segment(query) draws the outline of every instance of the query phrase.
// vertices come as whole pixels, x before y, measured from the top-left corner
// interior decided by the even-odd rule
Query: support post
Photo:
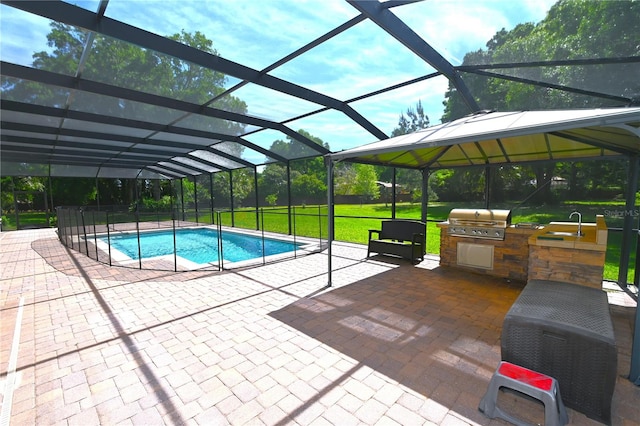
[[[623,224],[623,234],[621,246],[621,251],[619,268],[618,283],[622,288],[626,288],[630,254],[633,235],[633,218],[631,214],[625,214]],[[634,211],[635,205],[635,195],[638,188],[638,156],[631,156],[629,160],[628,181],[628,186],[626,190],[626,197],[625,212],[630,212]]]
[[[333,179],[334,166],[333,161],[328,157],[324,157],[327,165],[327,195],[328,231],[328,287],[332,287],[332,244],[334,237],[334,202]]]
[[[213,173],[209,173],[210,193],[210,199],[211,219],[211,224],[215,224],[214,213],[214,198],[213,193],[214,195],[213,188]]]
[[[95,180],[96,192],[96,198],[97,210],[100,211],[100,198],[99,183],[99,179],[97,175],[96,176]]]
[[[287,198],[288,220],[288,227],[289,235],[293,234],[292,233],[292,222],[291,218],[292,210],[292,206],[291,183],[291,172],[290,161],[287,161],[286,167],[287,181]]]
[[[20,229],[19,219],[18,204],[16,196],[15,185],[15,181],[12,175],[11,179],[12,185],[12,191],[14,207],[15,222],[16,224],[16,230]]]
[[[44,203],[45,211],[46,215],[47,227],[51,227],[50,215],[48,202],[46,190],[45,190],[43,196],[44,194]]]
[[[391,170],[393,171],[392,176],[392,219],[396,219],[396,200],[397,202],[396,195],[396,173],[397,169],[395,167]]]
[[[631,356],[631,362],[630,369],[629,378],[635,385],[640,386],[640,310],[638,307],[638,301],[636,305],[635,316],[635,323],[632,343]]]
[[[255,201],[256,226],[256,230],[262,229],[264,232],[264,212],[262,212],[262,223],[260,222],[259,207],[258,181],[258,175],[256,166],[254,166],[253,174],[254,174]]]
[[[173,179],[170,179],[169,182],[170,201],[171,219],[173,220],[177,219],[175,214],[176,210],[175,208],[174,181]]]
[[[181,177],[180,182],[180,190],[181,202],[182,218],[183,223],[185,221],[185,217],[184,198],[184,189],[183,180]]]
[[[485,205],[485,209],[489,209],[490,203],[490,198],[491,194],[490,192],[492,175],[491,168],[489,165],[485,166],[485,186],[484,191]]]
[[[139,220],[140,201],[139,186],[138,178],[137,177],[134,179],[135,199],[135,204],[136,206],[135,211],[137,220]]]
[[[56,208],[55,207],[53,199],[52,181],[51,178],[51,166],[49,166],[49,172],[48,176],[49,190],[50,204],[52,211]]]
[[[197,178],[194,174],[193,178],[194,186],[194,202],[195,214],[196,224],[200,223],[199,222],[198,207],[197,188]]]
[[[625,214],[623,226],[623,237],[621,251],[620,266],[618,280],[618,285],[624,288],[627,286],[627,277],[631,247],[631,240],[634,236],[633,227],[633,218],[631,214]],[[637,301],[635,313],[635,324],[633,333],[629,379],[636,385],[640,386],[640,311]],[[625,210],[627,212],[635,211],[635,196],[638,189],[639,165],[639,161],[637,156],[631,156],[629,162],[629,171],[628,180],[629,186],[626,192],[627,196]]]
[[[422,169],[422,182],[421,189],[422,193],[421,200],[422,205],[421,206],[421,221],[425,223],[427,222],[427,213],[429,197],[428,190],[428,181],[430,174],[429,169]]]
[[[233,174],[231,170],[229,172],[229,179],[230,199],[231,221],[231,226],[235,228],[235,220],[234,201],[233,180]]]

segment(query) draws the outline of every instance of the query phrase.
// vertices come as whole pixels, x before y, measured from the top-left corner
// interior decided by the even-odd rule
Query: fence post
[[[89,258],[88,245],[86,230],[85,217],[84,210],[80,209],[80,212],[82,220],[82,225],[84,238],[86,254]]]
[[[172,218],[173,230],[173,235],[174,255],[174,272],[177,272],[177,247],[176,234],[175,219]]]
[[[223,259],[223,255],[222,232],[222,212],[218,212],[217,216],[217,222],[218,222],[217,226],[218,230],[218,270],[224,270]]]
[[[321,207],[322,206],[318,205],[318,210],[319,228],[319,238],[320,250],[322,246],[322,222]]]
[[[109,220],[109,213],[107,210],[106,215],[106,226],[107,232],[108,246],[108,250],[109,266],[112,266],[111,246],[110,239]]]
[[[260,226],[261,226],[262,246],[262,262],[263,266],[266,262],[265,251],[265,245],[264,224],[264,209],[260,209],[260,216],[261,222]]]
[[[259,199],[258,177],[257,166],[254,166],[253,172],[254,180],[255,196],[255,200],[256,206],[255,204],[256,220],[256,226],[259,226],[258,223]],[[264,217],[262,217],[262,224],[260,225],[264,226]],[[262,215],[264,215],[264,212],[262,212]]]
[[[80,223],[83,222],[82,214],[82,213],[81,209],[77,209],[75,214],[76,220],[78,243],[78,251],[81,252],[81,242],[80,227]],[[80,220],[78,219],[78,215],[79,213],[82,219],[82,220]]]
[[[58,230],[58,236],[60,241],[63,242],[64,229],[63,227],[64,223],[65,222],[60,220],[60,207],[56,207],[55,209],[56,213],[56,217],[58,218],[57,224]]]
[[[294,205],[293,207],[293,218],[289,217],[290,230],[293,234],[294,240],[294,258],[297,258],[297,250],[296,237],[297,233],[296,220],[296,210]],[[291,224],[292,222],[292,226],[291,228]]]
[[[139,269],[142,269],[142,261],[140,236],[139,225],[139,217],[137,213],[137,211],[135,216],[136,222],[137,239],[138,247],[139,267]]]
[[[231,227],[235,227],[235,218],[234,201],[233,180],[233,174],[231,170],[229,172],[229,182],[230,196],[231,223]]]
[[[95,211],[92,211],[93,230],[94,238],[94,243],[96,255],[96,261],[99,261],[99,254],[97,244],[97,233],[96,228]]]
[[[196,224],[200,223],[199,222],[198,207],[197,188],[197,179],[195,175],[193,176],[194,188],[194,198],[195,214]]]

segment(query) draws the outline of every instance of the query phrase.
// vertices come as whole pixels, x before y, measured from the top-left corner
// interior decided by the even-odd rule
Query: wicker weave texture
[[[613,329],[606,294],[600,290],[572,284],[550,281],[532,280],[526,286],[505,317],[501,341],[502,359],[557,378],[564,404],[592,418],[610,424],[611,401],[615,384],[617,364],[617,354]]]

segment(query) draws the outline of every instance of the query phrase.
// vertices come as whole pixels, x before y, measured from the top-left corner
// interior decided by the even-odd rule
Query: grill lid
[[[452,209],[449,215],[449,223],[453,225],[464,226],[480,226],[500,228],[507,228],[511,223],[511,210],[472,209]]]

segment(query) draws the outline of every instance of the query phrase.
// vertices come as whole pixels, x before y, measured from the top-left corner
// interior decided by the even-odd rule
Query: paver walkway
[[[0,233],[0,269],[2,426],[38,424],[235,425],[424,425],[505,424],[499,420],[488,420],[476,407],[500,358],[500,332],[503,318],[524,284],[439,267],[433,257],[414,267],[406,261],[380,257],[365,259],[367,247],[337,243],[334,247],[332,288],[327,287],[327,252],[244,270],[178,273],[133,270],[99,264],[60,245],[53,229]],[[613,405],[614,425],[640,425],[640,389],[623,377],[628,374],[634,304],[623,292],[610,292],[610,300],[619,351],[619,373]],[[571,424],[598,424],[569,408]],[[540,409],[524,404],[520,410],[524,411]]]

